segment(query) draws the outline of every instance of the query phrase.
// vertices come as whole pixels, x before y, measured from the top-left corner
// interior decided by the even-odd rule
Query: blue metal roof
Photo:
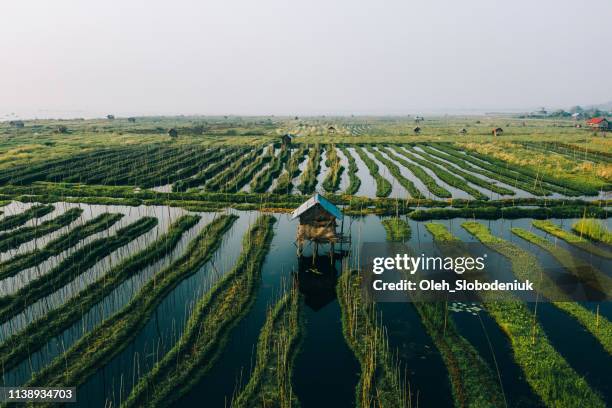
[[[322,196],[317,193],[301,205],[292,213],[292,219],[297,218],[311,208],[318,204],[324,209],[338,219],[342,219],[343,215],[339,208]]]

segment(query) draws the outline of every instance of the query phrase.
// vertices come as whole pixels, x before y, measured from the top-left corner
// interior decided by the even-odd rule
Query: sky
[[[347,114],[387,115],[444,112],[523,110],[542,106],[552,108],[612,101],[612,0],[419,0],[197,0],[87,0],[5,0],[0,3],[0,113],[42,117],[69,116],[188,114],[292,115]]]

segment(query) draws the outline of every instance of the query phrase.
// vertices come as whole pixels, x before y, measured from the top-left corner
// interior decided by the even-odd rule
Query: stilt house
[[[317,193],[305,202],[292,213],[292,220],[299,218],[299,224],[296,237],[298,248],[298,255],[301,255],[304,241],[311,241],[315,247],[315,252],[318,244],[331,243],[333,252],[333,245],[342,241],[342,234],[336,231],[337,221],[342,220],[343,216],[342,212],[332,203]]]

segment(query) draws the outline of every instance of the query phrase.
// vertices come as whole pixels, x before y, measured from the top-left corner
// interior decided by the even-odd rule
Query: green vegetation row
[[[518,175],[526,181],[531,181],[535,183],[541,183],[543,187],[549,190],[570,196],[574,196],[583,194],[588,195],[596,195],[600,192],[597,187],[587,185],[585,181],[579,182],[565,178],[558,178],[540,170],[532,169],[527,166],[519,166],[491,156],[478,153],[474,151],[466,151],[454,145],[446,145],[450,148],[458,152],[464,152],[465,156],[469,156],[469,159],[479,163],[482,168],[485,163],[487,168],[492,168]]]
[[[556,206],[552,207],[538,207],[534,208],[514,207],[481,207],[473,208],[469,207],[465,208],[435,208],[424,210],[416,210],[409,213],[410,218],[416,220],[450,219],[455,218],[469,218],[488,219],[492,220],[499,219],[507,219],[530,218],[538,219],[559,218],[576,218],[582,216],[586,211],[589,217],[602,218],[608,218],[608,213],[605,209],[596,207],[564,206]]]
[[[290,157],[290,150],[284,146],[283,146],[278,156],[273,157],[269,167],[255,178],[250,184],[251,192],[260,193],[265,193],[269,188],[274,180],[279,176]]]
[[[323,188],[328,192],[333,193],[337,191],[341,180],[341,176],[344,170],[344,166],[341,165],[340,157],[338,155],[337,150],[335,146],[331,145],[327,151],[326,165],[328,169],[328,172],[324,179],[322,183]]]
[[[196,238],[190,243],[183,256],[159,272],[141,288],[128,304],[97,327],[82,337],[64,353],[56,358],[46,367],[34,375],[28,386],[58,387],[63,386],[78,386],[82,384],[97,371],[128,346],[150,319],[151,315],[166,296],[182,281],[195,273],[210,259],[221,243],[223,235],[238,217],[231,215],[221,215],[203,228]]]
[[[508,337],[512,346],[514,359],[524,373],[526,381],[547,406],[561,407],[572,406],[604,407],[605,404],[599,395],[589,387],[584,378],[578,375],[562,356],[556,351],[532,312],[521,301],[487,301],[485,292],[485,308]],[[474,222],[465,222],[461,226],[484,244],[511,261],[513,274],[520,280],[531,279],[535,281],[544,274],[533,255],[506,241],[492,235],[485,225]],[[569,305],[568,310],[572,309],[575,304],[567,302],[558,302]]]
[[[122,283],[138,272],[160,260],[174,249],[184,233],[198,222],[199,216],[186,215],[180,218],[171,225],[167,233],[143,250],[131,256],[89,285],[61,306],[48,312],[30,324],[23,330],[8,337],[0,346],[0,365],[7,371],[34,352],[42,347],[51,339],[60,335],[80,319],[84,314],[107,296]]]
[[[572,229],[581,237],[585,237],[589,239],[607,244],[612,246],[612,234],[603,223],[598,220],[592,219],[584,218],[573,224]]]
[[[124,214],[113,214],[105,213],[83,224],[72,229],[72,230],[48,243],[43,249],[36,249],[27,253],[19,254],[4,262],[0,263],[0,279],[4,279],[8,277],[16,275],[19,271],[36,266],[53,256],[57,255],[91,235],[109,228],[122,218]]]
[[[274,407],[298,407],[299,403],[294,395],[291,382],[294,358],[297,352],[298,339],[302,330],[300,322],[300,300],[296,283],[291,288],[276,304],[272,309],[268,311],[267,318],[259,336],[256,353],[256,363],[247,384],[233,400],[230,406],[238,408]]]
[[[404,149],[396,148],[397,152],[414,162],[424,167],[428,168],[441,180],[453,187],[464,191],[476,199],[485,201],[489,199],[486,195],[470,186],[462,179],[426,160],[421,159],[414,154]]]
[[[30,220],[35,218],[39,218],[50,213],[54,210],[54,206],[50,205],[36,205],[27,209],[23,212],[16,214],[7,216],[0,220],[0,231],[9,230],[15,228],[24,224]]]
[[[25,227],[0,235],[0,252],[6,251],[17,247],[24,243],[51,233],[60,229],[68,225],[77,219],[82,214],[83,210],[79,208],[72,208],[54,219],[48,220],[43,222],[39,225],[31,227]]]
[[[284,194],[289,195],[293,189],[292,180],[300,174],[299,166],[302,161],[305,160],[305,156],[307,151],[307,146],[302,146],[294,152],[291,156],[286,165],[285,170],[278,179],[275,187],[273,190],[273,194]]]
[[[393,153],[390,149],[380,148],[380,150],[387,154],[390,159],[401,164],[401,165],[407,169],[418,179],[422,182],[431,193],[438,197],[445,198],[449,198],[452,196],[450,192],[441,186],[437,184],[436,180],[426,172],[419,166],[409,162]],[[414,195],[411,190],[408,190],[413,197],[414,198],[424,198],[423,194],[415,188]]]
[[[376,183],[376,197],[388,197],[392,191],[392,187],[391,183],[379,174],[379,168],[377,164],[359,147],[355,147],[355,150],[361,159],[366,165],[371,175],[374,179]]]
[[[357,163],[354,158],[350,153],[344,146],[340,148],[344,155],[347,159],[349,164],[348,170],[349,184],[344,193],[348,195],[355,195],[359,189],[361,184],[361,181],[357,175],[358,169]]]
[[[542,186],[541,182],[517,173],[509,171],[507,169],[489,165],[488,163],[476,160],[465,154],[459,152],[444,144],[437,144],[430,143],[418,145],[428,153],[439,158],[450,162],[470,172],[480,174],[491,179],[500,181],[515,188],[517,188],[538,196],[546,196],[552,194],[552,191]],[[430,146],[435,147],[435,149],[430,148]]]
[[[209,149],[195,145],[170,146],[157,144],[94,150],[74,155],[69,159],[53,160],[32,166],[19,166],[11,169],[0,177],[0,184],[27,184],[37,181],[68,182],[113,185],[136,185],[147,187],[173,182],[180,179],[189,177],[197,173],[211,157],[222,158],[218,154],[218,149]]]
[[[499,166],[503,166],[516,172],[533,178],[537,180],[541,180],[549,185],[549,189],[552,186],[557,186],[562,188],[562,190],[555,189],[555,191],[568,195],[598,195],[601,185],[589,184],[587,180],[583,180],[579,181],[567,178],[560,178],[537,169],[533,169],[528,166],[521,166],[506,162],[497,158],[472,151],[469,151],[468,154],[481,160]]]
[[[270,145],[266,150],[264,154],[258,157],[251,163],[245,167],[230,180],[226,184],[222,189],[223,191],[230,192],[238,192],[251,181],[261,169],[274,159],[274,146]]]
[[[411,235],[411,229],[407,221],[398,217],[383,219],[381,222],[386,232],[387,241],[398,242],[405,242],[409,240]]]
[[[395,178],[408,192],[412,198],[425,198],[423,194],[418,190],[412,181],[407,178],[403,176],[398,166],[390,160],[384,157],[381,152],[372,148],[369,148],[368,151],[370,151],[379,162],[386,166],[389,171]],[[392,155],[388,156],[393,159]],[[389,153],[387,150],[386,152],[388,155]]]
[[[209,180],[206,183],[204,187],[205,191],[225,191],[230,181],[241,174],[245,168],[260,158],[263,149],[255,149],[244,155],[239,158]]]
[[[221,172],[246,153],[246,149],[226,149],[220,151],[215,155],[206,160],[206,166],[196,174],[188,178],[183,178],[172,185],[172,192],[184,192],[193,187],[203,186],[211,179]]]
[[[571,146],[562,143],[550,142],[539,142],[525,141],[520,143],[523,147],[540,152],[549,154],[551,152],[564,156],[572,160],[580,160],[589,161],[597,163],[608,163],[612,162],[611,158],[600,154],[604,152],[599,153],[592,151],[579,149],[577,146],[567,147],[565,146]]]
[[[472,172],[465,172],[446,162],[438,159],[431,154],[421,151],[416,152],[426,160],[432,163],[434,163],[444,168],[470,182],[476,185],[496,193],[503,195],[515,195],[515,191],[498,185],[473,175]],[[420,147],[425,151],[432,150],[426,146]]]
[[[608,259],[612,259],[612,251],[601,248],[573,233],[564,230],[552,222],[547,220],[537,220],[533,222],[533,226],[567,242],[572,245],[592,254]]]
[[[6,321],[13,316],[24,311],[35,302],[61,288],[115,250],[127,244],[134,239],[154,228],[159,223],[156,217],[143,217],[137,221],[117,231],[115,235],[99,239],[85,245],[70,255],[57,266],[41,276],[31,281],[14,293],[0,298],[0,322]]]
[[[315,191],[317,182],[317,176],[320,172],[321,150],[320,145],[316,145],[309,151],[308,161],[300,179],[300,184],[297,188],[299,189],[302,194],[307,195],[311,194]]]
[[[531,243],[536,245],[550,253],[564,268],[582,282],[601,293],[609,297],[612,296],[612,279],[591,265],[574,257],[569,251],[556,245],[534,233],[518,227],[514,227],[510,230],[516,235]],[[612,345],[612,338],[609,343]],[[612,355],[612,347],[610,350]]]
[[[409,393],[409,388],[401,374],[401,369],[397,364],[392,352],[389,347],[384,328],[377,322],[374,304],[369,300],[364,298],[361,286],[361,277],[357,271],[344,270],[341,275],[336,290],[341,309],[343,333],[348,344],[359,362],[361,369],[360,379],[356,389],[356,406],[361,408],[382,407],[407,408],[411,406],[412,397]]]
[[[268,251],[273,234],[274,216],[264,215],[259,217],[243,239],[243,249],[233,270],[228,273],[197,302],[181,337],[170,351],[145,375],[141,378],[126,401],[123,407],[163,407],[170,406],[189,391],[208,371],[217,359],[225,344],[230,331],[248,311],[253,303],[263,262]]]

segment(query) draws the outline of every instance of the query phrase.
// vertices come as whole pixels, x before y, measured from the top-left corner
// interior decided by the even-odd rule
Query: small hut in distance
[[[343,220],[343,213],[332,203],[321,195],[317,193],[305,202],[292,213],[292,220],[299,218],[299,224],[296,238],[298,250],[297,249],[298,256],[302,256],[304,242],[309,241],[314,244],[313,251],[313,259],[315,258],[318,250],[318,245],[328,243],[331,245],[331,253],[333,258],[334,248],[334,244],[343,242],[342,232],[340,233],[336,232],[337,224],[337,220]]]
[[[413,130],[414,133],[418,135],[421,131],[421,128],[418,126],[416,126]]]
[[[178,131],[174,128],[172,128],[167,131],[168,136],[173,137],[171,138],[176,138],[178,135]]]
[[[286,147],[290,147],[292,142],[292,136],[289,134],[284,134],[281,138],[281,145]]]
[[[492,130],[492,135],[495,136],[501,136],[503,133],[503,129],[500,127],[498,127]]]

